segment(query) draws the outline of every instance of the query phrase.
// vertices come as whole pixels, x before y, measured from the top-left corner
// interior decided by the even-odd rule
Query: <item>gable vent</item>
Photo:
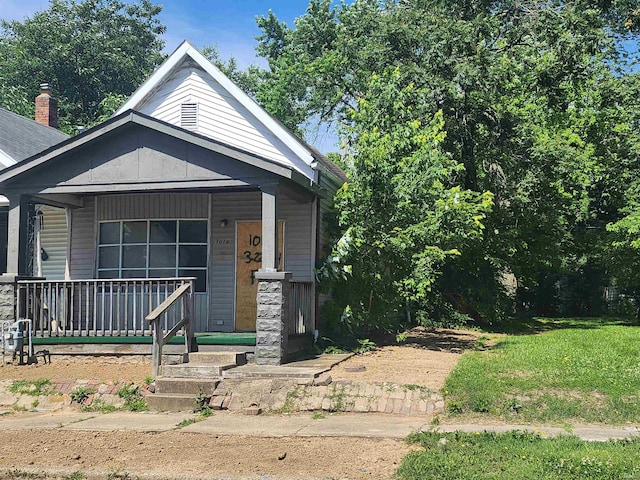
[[[197,103],[183,103],[181,106],[181,121],[180,126],[185,129],[194,130],[197,128],[197,114],[198,112]]]

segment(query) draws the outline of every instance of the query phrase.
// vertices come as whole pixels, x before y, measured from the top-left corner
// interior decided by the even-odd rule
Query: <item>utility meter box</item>
[[[9,329],[3,334],[4,350],[11,353],[17,352],[21,351],[24,345],[24,322],[15,322],[9,326]]]

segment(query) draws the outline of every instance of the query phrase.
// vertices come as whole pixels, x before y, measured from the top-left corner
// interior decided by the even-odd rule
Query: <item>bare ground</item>
[[[0,432],[7,440],[0,443],[0,478],[17,478],[12,470],[38,472],[34,478],[46,478],[45,472],[59,472],[48,478],[63,478],[65,472],[80,471],[95,478],[128,478],[143,477],[166,478],[266,478],[321,478],[378,479],[389,478],[410,449],[404,442],[390,439],[344,438],[263,438],[239,436],[213,436],[175,431],[158,434],[135,432],[100,433],[100,432],[34,431]],[[334,380],[358,380],[419,385],[438,390],[464,350],[472,348],[480,334],[472,331],[416,328],[410,331],[402,344],[388,344],[375,351],[353,357],[333,368],[330,374]],[[0,379],[89,379],[141,383],[151,372],[149,359],[108,357],[88,358],[54,357],[53,363],[24,366],[0,365]]]
[[[432,329],[417,327],[408,332],[406,340],[401,344],[391,344],[363,354],[352,357],[333,368],[330,373],[333,380],[357,380],[375,382],[389,382],[424,386],[432,390],[438,390],[442,388],[447,377],[465,350],[472,349],[481,333],[476,331],[464,330]]]
[[[215,436],[178,432],[154,434],[133,432],[70,432],[10,431],[10,441],[0,443],[0,468],[34,471],[82,472],[104,478],[133,478],[137,476],[161,478],[201,478],[232,475],[247,478],[263,478],[268,475],[278,478],[327,478],[374,479],[389,478],[410,449],[404,442],[384,439],[322,438],[264,438],[237,436]]]

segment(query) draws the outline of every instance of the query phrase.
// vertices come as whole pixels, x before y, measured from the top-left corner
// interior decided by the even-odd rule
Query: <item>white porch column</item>
[[[277,243],[278,239],[277,192],[278,188],[278,184],[261,185],[262,195],[262,266],[261,271],[268,272],[273,272],[277,271],[278,263],[278,247]]]

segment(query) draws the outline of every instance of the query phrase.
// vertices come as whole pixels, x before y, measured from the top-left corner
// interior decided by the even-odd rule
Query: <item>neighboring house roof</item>
[[[46,126],[0,107],[0,170],[15,164],[44,150],[68,138],[66,134],[56,129]],[[0,206],[8,205],[8,201],[5,197],[0,195]]]
[[[0,151],[0,155],[4,154],[4,161],[8,157],[12,159],[14,163],[19,162],[40,152],[68,138],[68,135],[54,128],[46,126],[2,108],[0,108]],[[1,166],[10,166],[3,162],[3,158],[0,157]]]
[[[315,182],[314,156],[310,149],[291,132],[270,115],[208,60],[189,41],[184,41],[115,114],[131,109],[178,126],[182,126],[181,106],[196,104],[198,120],[191,125],[191,130],[216,140],[293,168]]]

